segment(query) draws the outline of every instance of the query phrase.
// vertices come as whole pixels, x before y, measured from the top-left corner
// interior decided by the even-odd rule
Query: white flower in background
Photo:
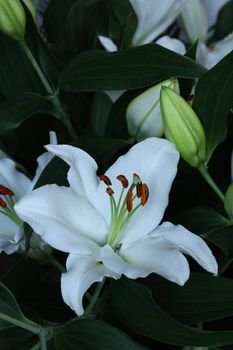
[[[160,105],[160,92],[162,86],[167,86],[173,89],[179,94],[179,88],[178,81],[174,79],[163,81],[150,88],[146,90],[131,101],[127,108],[126,113],[127,123],[129,134],[134,137],[136,141],[142,140],[147,137],[155,136],[160,137],[163,135],[164,131],[163,123]]]
[[[218,14],[221,9],[229,0],[204,0],[204,4],[206,8],[206,10],[208,17],[209,27],[213,26],[215,23],[217,19]]]
[[[203,42],[207,41],[208,35],[208,28],[209,26],[207,12],[202,0],[190,0],[185,3],[181,15],[181,20],[186,33],[191,43],[198,39]]]
[[[55,248],[69,253],[67,261],[67,272],[62,274],[61,288],[64,301],[80,316],[84,312],[82,302],[83,295],[94,282],[101,281],[106,276],[118,279],[123,275],[133,279],[146,276],[151,273],[156,273],[182,286],[189,277],[190,272],[188,263],[183,253],[192,256],[204,269],[217,275],[217,263],[209,248],[203,240],[180,225],[176,226],[168,222],[159,225],[168,203],[169,192],[176,173],[179,154],[173,144],[167,140],[156,138],[149,138],[132,147],[129,152],[122,156],[107,170],[106,174],[99,177],[96,176],[97,164],[88,154],[80,149],[66,145],[47,145],[47,150],[64,160],[70,167],[68,174],[69,188],[55,185],[47,185],[30,192],[16,204],[15,209],[20,218],[28,223],[44,240]]]
[[[135,12],[137,19],[137,27],[132,39],[132,46],[138,46],[152,42],[154,40],[168,28],[180,13],[183,7],[187,0],[164,0],[158,3],[154,0],[129,0]],[[110,38],[100,35],[99,39],[104,48],[109,52],[113,52],[118,50],[116,45]]]
[[[6,254],[11,254],[17,251],[22,253],[25,249],[25,237],[23,229],[23,221],[16,215],[14,208],[15,203],[26,194],[32,190],[43,170],[52,158],[52,153],[46,152],[37,158],[38,166],[34,178],[31,180],[21,172],[17,170],[15,162],[9,158],[5,157],[0,159],[0,252],[4,251]],[[31,257],[38,258],[44,254],[48,254],[51,253],[51,248],[37,235],[33,232],[30,242],[30,247],[29,254]],[[50,132],[50,143],[57,144],[56,134],[54,132]]]

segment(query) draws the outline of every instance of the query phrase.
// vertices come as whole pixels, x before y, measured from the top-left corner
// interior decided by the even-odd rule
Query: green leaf
[[[221,250],[225,256],[225,264],[231,260],[233,259],[233,225],[229,225],[229,226],[224,227],[208,232],[202,236],[207,239],[221,249]]]
[[[108,349],[115,350],[121,350],[125,349],[130,350],[145,350],[145,347],[141,346],[134,341],[124,333],[118,329],[107,324],[103,322],[95,320],[78,320],[68,324],[59,331],[55,336],[56,349],[59,350],[104,350]]]
[[[155,44],[149,44],[138,47],[113,53],[109,53],[101,51],[91,51],[85,52],[73,58],[65,67],[60,78],[60,87],[65,90],[70,91],[93,91],[114,90],[133,89],[143,87],[171,77],[198,78],[205,72],[205,68],[188,58],[173,52]]]
[[[21,311],[19,306],[14,296],[6,286],[0,282],[0,319],[2,314],[18,320],[23,321],[26,319]]]
[[[37,341],[38,337],[27,331],[17,327],[11,326],[6,329],[2,330],[0,330],[0,349],[3,350],[11,350],[15,349],[20,350],[30,350],[35,343]]]
[[[210,39],[209,41],[212,42],[219,41],[227,36],[227,35],[232,33],[233,29],[233,20],[232,22],[233,14],[233,0],[230,0],[220,9],[215,26],[215,30],[213,35]]]
[[[67,178],[68,165],[62,160],[56,157],[54,157],[44,169],[41,174],[37,182],[34,187],[34,188],[38,188],[45,185],[50,184],[56,184],[60,186],[63,186],[68,185]]]
[[[154,298],[161,308],[173,317],[183,323],[188,324],[193,324],[201,322],[205,322],[233,315],[233,281],[229,279],[220,277],[216,277],[206,274],[196,273],[192,273],[191,276],[184,286],[179,286],[162,278],[150,278],[148,284],[152,291]]]
[[[233,332],[227,331],[216,332],[210,331],[201,331],[185,325],[176,320],[160,308],[152,297],[151,291],[149,288],[131,280],[123,279],[113,283],[113,300],[115,312],[121,321],[129,328],[135,332],[149,338],[157,340],[166,343],[179,346],[216,346],[233,344]]]
[[[94,135],[99,136],[104,136],[105,134],[107,121],[109,116],[109,114],[113,104],[110,98],[104,93],[96,93],[96,94],[93,101],[91,117],[91,128]]]
[[[9,130],[13,129],[17,127],[25,120],[38,113],[43,111],[43,109],[48,101],[42,96],[35,94],[28,94],[23,95],[19,96],[0,105],[0,134],[2,134]]]
[[[233,61],[233,51],[216,65],[199,79],[195,91],[195,97],[193,107],[203,124],[206,133],[207,141],[207,161],[209,160],[216,147],[225,139],[227,132],[227,116],[233,104],[233,73],[232,69]]]
[[[1,46],[0,55],[0,89],[6,98],[10,98],[26,92],[44,93],[45,91],[34,69],[23,51],[20,47],[17,41],[9,39],[8,37],[1,33],[0,34],[0,48]]]

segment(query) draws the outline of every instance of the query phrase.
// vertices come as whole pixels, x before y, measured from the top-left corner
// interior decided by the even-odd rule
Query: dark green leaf
[[[109,113],[111,109],[113,104],[110,98],[104,93],[96,93],[96,94],[93,101],[91,117],[91,128],[94,135],[99,136],[104,136],[105,134],[107,121],[108,119]]]
[[[105,350],[109,349],[114,350],[121,350],[125,349],[130,350],[145,350],[145,348],[139,345],[124,333],[118,329],[107,324],[96,320],[78,320],[80,321],[75,321],[62,328],[55,336],[55,341],[57,350]]]
[[[18,97],[8,101],[0,105],[0,134],[17,127],[25,120],[38,113],[42,111],[48,101],[42,96],[35,94],[29,94],[29,93],[22,96],[22,95]]]
[[[225,256],[226,260],[226,262],[232,259],[233,257],[233,224],[229,226],[224,227],[208,232],[202,236],[207,239],[220,248]]]
[[[0,281],[0,313],[15,319],[24,321],[24,316],[20,309],[20,308],[15,298],[8,288],[2,284]],[[1,315],[0,317],[1,319]]]
[[[27,331],[23,329],[16,327],[12,326],[7,329],[0,331],[0,349],[3,350],[30,350],[34,344],[38,341],[38,337]]]
[[[207,160],[209,160],[216,147],[225,139],[227,132],[227,116],[233,104],[233,72],[232,68],[233,62],[233,51],[216,65],[199,79],[195,91],[195,97],[193,107],[203,124],[206,133],[207,141]]]
[[[34,188],[36,188],[49,184],[56,184],[61,186],[64,185],[68,185],[67,178],[68,165],[62,160],[56,157],[50,161],[41,174]]]
[[[113,53],[109,53],[101,51],[89,51],[81,54],[73,58],[66,66],[60,77],[60,87],[65,90],[72,91],[93,91],[114,90],[133,89],[143,87],[174,76],[176,77],[193,78],[201,76],[205,72],[205,68],[188,58],[173,52],[155,44],[150,44],[138,47]]]
[[[232,280],[220,277],[216,277],[205,274],[197,273],[192,273],[191,276],[184,286],[179,286],[162,278],[150,278],[148,284],[152,291],[154,299],[165,311],[178,320],[186,324],[193,324],[201,322],[205,322],[233,315],[233,282]]]
[[[187,326],[177,321],[158,306],[152,297],[151,291],[149,288],[131,280],[121,279],[121,280],[113,283],[113,299],[115,311],[119,318],[127,327],[140,334],[149,338],[174,345],[187,346],[216,346],[233,344],[233,332],[224,332],[202,331]]]
[[[34,69],[23,51],[20,47],[17,41],[9,39],[8,37],[1,33],[0,34],[0,48],[1,46],[0,55],[0,88],[1,92],[6,96],[4,97],[10,98],[26,92],[44,93],[45,91]]]
[[[224,38],[233,31],[233,0],[229,0],[221,9],[218,14],[218,15],[213,36],[210,38],[210,42],[218,41]]]

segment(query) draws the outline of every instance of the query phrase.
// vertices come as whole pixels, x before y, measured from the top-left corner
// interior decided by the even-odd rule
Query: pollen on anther
[[[126,188],[128,187],[129,183],[127,179],[124,175],[118,175],[117,178],[122,184],[123,187]]]
[[[128,212],[131,212],[133,207],[133,194],[132,190],[129,190],[127,194],[126,203],[126,205]]]
[[[0,196],[0,207],[4,208],[8,205],[7,204]]]
[[[149,196],[149,191],[148,187],[145,183],[143,184],[142,185],[142,190],[141,203],[143,206],[147,203]]]
[[[14,192],[8,188],[2,185],[0,185],[0,194],[3,195],[14,196]]]
[[[106,188],[106,193],[110,195],[110,196],[114,194],[114,192],[112,188],[111,187],[107,187],[109,188]]]
[[[107,186],[111,186],[112,185],[111,180],[107,177],[109,176],[104,175],[100,175],[99,177],[101,181],[103,181]]]

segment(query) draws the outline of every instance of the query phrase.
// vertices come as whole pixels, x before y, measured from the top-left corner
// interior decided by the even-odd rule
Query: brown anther
[[[103,181],[107,186],[111,186],[112,184],[110,179],[105,175],[100,175],[99,177],[101,181]]]
[[[113,196],[114,192],[112,188],[110,187],[109,186],[106,190],[106,193],[111,196],[112,194]]]
[[[14,196],[14,192],[12,191],[8,188],[2,185],[0,185],[0,194],[3,195]]]
[[[123,187],[126,188],[127,188],[129,184],[127,178],[123,175],[118,175],[117,178],[122,184]]]
[[[0,196],[0,207],[4,208],[8,205],[7,204]]]
[[[145,183],[143,184],[142,185],[142,190],[141,203],[143,206],[147,203],[149,196],[149,191],[148,187]]]
[[[141,184],[137,184],[136,187],[136,194],[138,198],[141,198],[142,196],[142,184],[140,183]]]
[[[129,190],[127,194],[126,201],[126,205],[128,212],[131,212],[133,207],[133,194],[132,190]]]
[[[140,176],[139,178],[139,174],[138,176],[135,172],[133,175],[133,181],[134,185],[141,184],[142,182]]]

